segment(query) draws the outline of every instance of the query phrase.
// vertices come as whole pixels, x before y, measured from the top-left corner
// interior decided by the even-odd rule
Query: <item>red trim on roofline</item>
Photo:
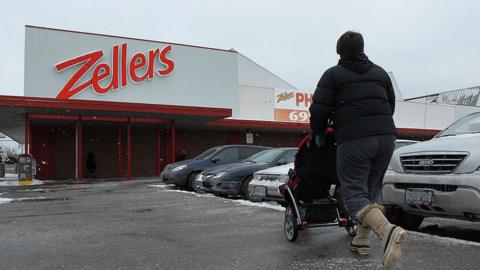
[[[25,27],[32,28],[42,29],[47,30],[59,31],[72,33],[83,34],[101,36],[106,37],[117,38],[141,41],[160,43],[189,47],[203,49],[213,50],[226,52],[237,53],[236,51],[232,50],[222,49],[209,47],[192,45],[179,43],[176,43],[160,41],[147,39],[135,38],[120,36],[104,34],[95,33],[79,31],[70,30],[53,28],[45,27],[30,25],[25,25]]]
[[[131,122],[134,123],[151,123],[158,124],[171,123],[172,121],[173,120],[167,119],[161,119],[147,118],[143,118],[131,117]]]
[[[76,121],[80,120],[80,116],[62,115],[43,114],[29,114],[30,119],[40,119],[59,120],[65,120]]]
[[[156,113],[180,115],[214,116],[223,117],[230,117],[232,114],[232,110],[225,108],[198,107],[192,106],[165,105],[140,103],[118,102],[106,101],[84,100],[72,99],[74,100],[60,100],[52,98],[27,97],[21,96],[6,96],[0,95],[0,106],[24,107],[45,108],[72,109],[86,110],[103,111],[139,112],[146,113]]]
[[[306,129],[310,129],[309,123],[282,122],[274,121],[249,120],[234,119],[222,119],[208,123],[208,125],[215,126],[234,127],[257,128],[277,128],[296,129],[300,129],[304,130]]]
[[[128,117],[115,117],[97,116],[80,116],[80,120],[85,121],[98,121],[115,122],[128,122]]]

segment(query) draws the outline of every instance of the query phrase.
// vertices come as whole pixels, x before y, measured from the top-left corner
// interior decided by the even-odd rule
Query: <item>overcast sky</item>
[[[338,57],[335,53],[336,40],[344,31],[353,30],[363,33],[365,41],[365,51],[372,61],[393,72],[404,98],[480,85],[480,1],[413,0],[391,1],[380,0],[320,1],[246,0],[236,1],[230,0],[120,1],[83,0],[73,1],[7,0],[2,2],[0,14],[0,29],[2,36],[0,44],[1,59],[0,64],[0,95],[23,95],[24,49],[25,24],[32,25],[189,44],[227,49],[234,48],[298,88],[312,92],[324,70],[337,63]]]

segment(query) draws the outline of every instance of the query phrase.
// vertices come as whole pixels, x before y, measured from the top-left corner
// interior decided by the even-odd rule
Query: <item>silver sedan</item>
[[[255,173],[252,180],[249,184],[248,189],[248,198],[252,201],[270,200],[277,201],[283,201],[283,195],[280,193],[279,188],[280,185],[287,182],[288,178],[288,174],[289,170],[295,168],[293,163],[288,164],[279,166],[266,169]]]

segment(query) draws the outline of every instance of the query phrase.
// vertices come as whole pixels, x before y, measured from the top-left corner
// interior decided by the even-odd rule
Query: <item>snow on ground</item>
[[[8,180],[0,180],[0,186],[20,186],[20,182],[16,179],[12,180],[10,179]],[[42,181],[36,180],[34,179],[29,185],[41,185],[45,183]]]
[[[36,201],[47,200],[50,198],[46,197],[26,197],[24,198],[16,198],[13,200],[17,202],[28,201]]]
[[[33,189],[29,190],[31,189],[21,190],[16,190],[16,192],[44,192],[49,191],[49,189],[45,189],[37,188],[38,189]]]
[[[258,203],[245,200],[225,200],[225,202],[232,202],[238,205],[254,207],[265,208],[271,209],[279,211],[285,211],[284,207],[281,206],[276,204],[272,204],[265,202]],[[198,193],[194,192],[175,189],[170,189],[172,186],[167,185],[163,184],[151,184],[153,185],[148,185],[148,186],[162,189],[163,192],[174,192],[188,194],[198,197],[216,197],[212,194],[204,193]]]
[[[258,203],[245,200],[233,200],[234,203],[240,205],[255,207],[272,209],[274,210],[281,211],[285,211],[285,208],[280,205],[268,204],[270,203],[264,202]]]
[[[10,198],[4,198],[0,197],[0,204],[10,203],[10,202],[14,200]]]
[[[0,204],[3,204],[11,202],[13,199],[9,198],[6,198],[0,197]],[[5,193],[0,193],[0,196],[3,194]]]
[[[415,236],[413,237],[423,238],[427,238],[432,240],[438,243],[443,243],[449,245],[465,245],[476,246],[480,246],[480,243],[476,242],[447,237],[428,234],[423,233],[419,232],[408,231],[408,234]]]
[[[172,187],[171,185],[161,184],[151,184],[147,186],[158,188],[165,189]]]

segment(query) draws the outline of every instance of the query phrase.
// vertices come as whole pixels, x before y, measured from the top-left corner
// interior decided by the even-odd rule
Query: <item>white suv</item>
[[[383,204],[387,206],[387,215],[396,223],[412,230],[418,229],[424,217],[434,216],[463,219],[480,222],[480,111],[462,118],[428,141],[405,146],[395,151],[384,179],[381,200]]]

